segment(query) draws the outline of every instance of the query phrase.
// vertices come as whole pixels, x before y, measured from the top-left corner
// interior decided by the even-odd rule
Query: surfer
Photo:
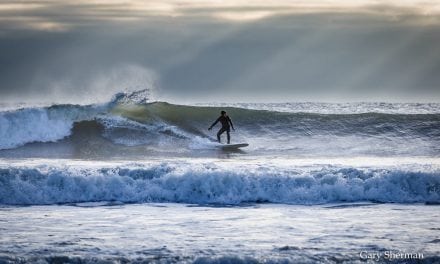
[[[221,142],[220,137],[222,133],[226,132],[227,134],[227,143],[230,144],[230,128],[232,128],[235,132],[231,119],[227,116],[225,111],[221,111],[221,116],[207,129],[210,130],[219,122],[223,125],[222,126],[220,130],[218,131],[217,135],[217,139],[219,143]]]

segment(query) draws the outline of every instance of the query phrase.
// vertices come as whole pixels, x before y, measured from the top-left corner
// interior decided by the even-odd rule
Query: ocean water
[[[107,104],[83,105],[6,105],[0,112],[0,263],[7,263],[352,263],[440,263],[440,104],[352,103],[337,104],[323,103],[244,103],[183,105],[149,101],[144,90],[129,94],[120,92]],[[222,150],[214,140],[216,131],[207,130],[222,109],[227,110],[237,131],[231,132],[232,143],[249,142],[249,147],[235,150]]]

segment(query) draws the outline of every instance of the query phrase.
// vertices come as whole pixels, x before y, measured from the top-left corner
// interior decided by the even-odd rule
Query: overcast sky
[[[318,101],[423,101],[440,102],[440,1],[330,1],[233,1],[207,0],[179,1],[175,0],[155,1],[86,0],[72,1],[53,0],[43,1],[4,1],[0,1],[0,101],[48,101],[70,103],[88,103],[108,100],[115,92],[152,88],[157,99],[178,102],[186,102]]]

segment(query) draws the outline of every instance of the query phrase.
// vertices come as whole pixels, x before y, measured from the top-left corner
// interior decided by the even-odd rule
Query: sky
[[[58,0],[24,1],[0,0],[0,102],[25,102],[90,103],[107,101],[117,92],[150,89],[155,100],[178,102],[268,102],[321,101],[401,101],[440,102],[440,0],[419,1],[325,0],[282,1],[168,0],[160,1],[84,0],[70,1]]]

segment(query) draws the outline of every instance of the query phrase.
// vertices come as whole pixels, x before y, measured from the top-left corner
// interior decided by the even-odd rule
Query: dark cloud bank
[[[397,21],[377,14],[328,12],[301,14],[285,14],[244,22],[236,22],[214,19],[205,15],[176,17],[159,16],[145,17],[132,21],[94,21],[77,19],[81,10],[57,22],[67,27],[42,30],[20,27],[10,21],[0,24],[0,101],[51,101],[83,103],[109,99],[113,93],[127,89],[134,90],[154,86],[156,95],[163,100],[180,101],[296,101],[300,100],[323,101],[333,100],[420,101],[438,102],[440,97],[440,23],[426,23],[423,18],[413,15],[400,16]]]

